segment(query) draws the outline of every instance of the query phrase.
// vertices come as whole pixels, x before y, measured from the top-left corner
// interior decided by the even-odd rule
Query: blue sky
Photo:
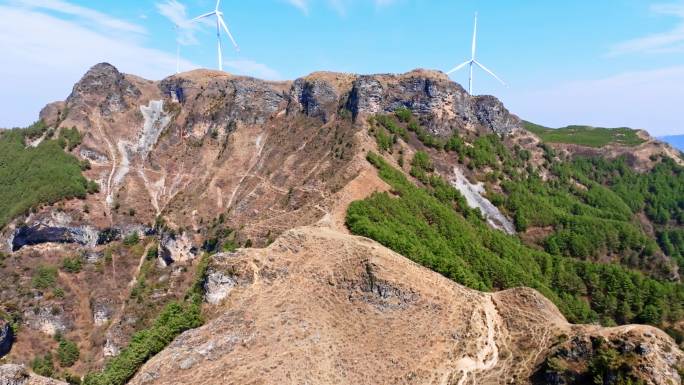
[[[226,21],[242,49],[237,53],[224,41],[225,71],[272,79],[291,79],[319,70],[365,73],[405,72],[417,67],[446,70],[468,59],[474,12],[479,12],[478,59],[509,83],[505,88],[480,71],[476,72],[474,93],[498,95],[516,115],[549,126],[584,124],[644,128],[657,135],[684,133],[684,0],[517,1],[398,0],[222,0]],[[188,18],[213,9],[214,0],[96,0],[0,0],[0,78],[5,92],[0,93],[0,126],[23,126],[36,119],[39,109],[49,101],[64,99],[87,68],[100,61],[109,61],[121,70],[158,80],[175,72],[176,40],[181,40],[182,70],[200,67],[217,68],[214,30],[209,24],[187,24]],[[453,80],[465,85],[467,78],[465,71],[452,75]],[[177,35],[172,21],[182,25]]]

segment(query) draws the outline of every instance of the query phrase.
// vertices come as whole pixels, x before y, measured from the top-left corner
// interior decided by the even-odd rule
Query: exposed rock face
[[[515,225],[495,206],[485,197],[485,191],[484,187],[481,183],[473,184],[467,179],[459,167],[455,165],[453,177],[450,180],[452,186],[459,190],[465,198],[467,203],[470,207],[479,209],[484,217],[491,226],[512,235],[516,233]]]
[[[672,340],[662,332],[629,325],[615,332],[598,330],[582,335],[576,335],[554,346],[545,362],[534,376],[535,383],[577,385],[594,382],[595,373],[591,373],[591,361],[609,360],[603,378],[605,384],[617,384],[619,376],[628,376],[632,381],[645,380],[650,384],[678,384],[682,381],[677,369],[684,357],[679,349],[672,349]],[[593,369],[600,372],[600,369]]]
[[[39,223],[31,226],[22,226],[15,231],[12,241],[12,250],[16,251],[25,246],[37,245],[44,243],[75,243],[86,246],[89,245],[94,246],[98,237],[97,232],[87,226],[79,227],[60,227],[46,226]]]
[[[179,261],[186,261],[196,258],[197,248],[193,246],[192,241],[187,234],[178,235],[165,233],[161,237],[159,248],[159,256],[161,263],[167,266]]]
[[[507,133],[520,127],[520,121],[492,97],[471,97],[458,85],[439,72],[419,70],[400,75],[362,75],[316,73],[292,82],[277,83],[202,70],[180,74],[155,82],[123,74],[110,64],[103,63],[93,66],[74,87],[66,102],[48,105],[41,115],[48,124],[75,127],[83,134],[83,142],[77,150],[78,155],[91,163],[92,169],[85,174],[99,183],[101,192],[85,201],[90,211],[81,222],[106,232],[98,235],[98,245],[116,237],[105,229],[152,222],[159,216],[165,217],[173,227],[187,226],[196,229],[221,213],[230,213],[226,223],[237,228],[249,223],[244,236],[259,243],[292,226],[310,224],[323,217],[324,199],[356,175],[364,158],[359,137],[364,128],[360,116],[409,107],[424,122],[432,133],[447,137],[455,130]],[[20,230],[13,249],[48,242],[86,244],[79,223],[38,229],[35,221]],[[355,124],[340,116],[344,107],[357,118]],[[200,242],[192,238],[189,243],[196,247]]]
[[[193,76],[203,71],[188,74],[188,76],[180,75],[161,80],[158,86],[165,97],[186,107],[191,110],[186,118],[190,126],[211,122],[226,126],[231,121],[239,122],[243,124],[264,124],[269,117],[277,111],[285,100],[283,92],[270,86],[267,82],[251,78],[223,76],[209,76],[200,78]],[[213,101],[207,110],[206,100]]]
[[[57,101],[59,102],[54,102],[47,105],[40,111],[39,118],[49,127],[54,127],[58,126],[61,121],[65,118],[65,110],[66,103],[62,101]]]
[[[10,364],[0,365],[0,385],[68,385],[64,382],[39,376],[28,372],[24,366]]]
[[[103,116],[109,116],[113,113],[122,111],[128,107],[127,98],[132,98],[140,96],[141,92],[122,74],[113,66],[107,63],[101,63],[92,67],[74,87],[66,102],[70,109],[69,114],[73,113],[80,114],[87,113],[87,110],[78,108],[72,112],[71,107],[80,107],[84,105],[93,105],[98,104],[101,112]]]
[[[500,101],[490,96],[472,97],[459,85],[450,81],[446,75],[437,72],[417,70],[403,75],[379,75],[359,76],[352,88],[347,105],[355,116],[373,114],[381,112],[391,112],[400,107],[408,107],[426,123],[430,132],[436,135],[447,137],[455,130],[482,130],[505,135],[522,128],[522,124],[519,118],[509,113]]]
[[[49,336],[54,336],[58,334],[63,334],[71,327],[71,322],[66,314],[58,307],[45,306],[35,309],[28,309],[23,314],[24,323],[30,328]]]
[[[0,358],[6,355],[11,351],[12,345],[14,341],[14,335],[10,323],[0,319]]]
[[[495,132],[502,135],[510,134],[513,131],[521,128],[521,122],[519,118],[509,113],[501,101],[492,96],[482,96],[477,98],[475,104],[475,114],[480,124],[485,127],[490,127]]]
[[[91,305],[93,318],[93,322],[95,326],[103,326],[108,324],[112,317],[115,311],[114,307],[112,303],[111,299],[105,297],[103,298],[97,298],[92,300]]]
[[[208,282],[211,303],[220,303],[207,309],[215,318],[201,328],[186,332],[144,366],[130,384],[225,383],[405,384],[492,384],[529,383],[538,361],[561,335],[580,336],[599,332],[609,336],[628,333],[630,327],[610,329],[569,325],[551,302],[532,289],[517,289],[491,294],[470,290],[415,264],[372,241],[347,235],[323,227],[295,229],[287,232],[266,249],[245,249],[232,254],[220,254],[212,263]],[[672,369],[683,356],[670,340],[672,360],[653,361],[667,374],[661,378],[675,380]],[[656,334],[666,342],[664,333],[648,327],[638,327],[641,332]]]
[[[294,82],[291,93],[295,102],[306,115],[313,117],[318,117],[327,121],[331,114],[336,113],[336,107],[340,100],[340,96],[336,94],[335,90],[330,83],[320,79],[306,80],[308,79],[299,79]]]
[[[241,259],[238,259],[239,253],[228,254],[222,253],[214,256],[213,260],[218,262],[209,269],[204,287],[205,293],[205,299],[209,304],[217,305],[229,295],[231,291],[238,287],[243,287],[252,284],[254,279],[254,272],[250,264],[246,263]]]

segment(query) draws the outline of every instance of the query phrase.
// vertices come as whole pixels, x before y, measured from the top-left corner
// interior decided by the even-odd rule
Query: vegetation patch
[[[185,297],[183,301],[177,301],[167,304],[150,327],[134,334],[128,346],[118,355],[107,362],[101,372],[88,374],[84,379],[84,385],[124,385],[146,361],[162,350],[176,337],[182,332],[201,326],[203,322],[201,311],[201,305],[203,297],[203,283],[205,279],[209,256],[204,255],[197,266],[195,280]]]
[[[367,158],[379,171],[380,177],[392,186],[394,195],[379,192],[364,200],[352,203],[348,209],[346,224],[353,233],[371,238],[419,263],[471,288],[484,291],[523,286],[535,288],[555,303],[571,322],[592,322],[601,321],[605,324],[637,322],[655,324],[681,319],[684,315],[684,287],[679,284],[660,282],[614,264],[598,264],[552,254],[526,246],[517,238],[492,229],[473,210],[463,210],[463,198],[459,192],[435,175],[429,175],[433,182],[423,188],[415,186],[399,171],[387,164],[380,156],[370,153]]]
[[[37,267],[33,275],[32,280],[32,286],[37,289],[42,290],[54,287],[56,282],[58,272],[56,267],[52,266],[41,265]]]
[[[40,122],[25,129],[13,129],[0,132],[0,230],[13,218],[26,213],[44,204],[51,204],[64,199],[77,198],[85,198],[88,192],[96,192],[99,188],[96,183],[90,182],[82,176],[82,165],[77,158],[65,152],[64,148],[71,145],[75,139],[73,133],[65,134],[64,142],[48,138],[44,140],[36,147],[26,146],[25,141],[46,134],[46,127]]]
[[[66,339],[60,336],[58,339],[58,343],[57,356],[60,363],[60,366],[64,368],[73,366],[79,359],[80,353],[78,346],[72,341]]]
[[[51,377],[55,374],[55,369],[52,354],[48,352],[43,356],[35,357],[31,364],[32,371],[41,376],[47,377]]]
[[[625,385],[642,385],[646,383],[638,374],[635,369],[640,365],[644,365],[640,348],[619,341],[609,342],[600,337],[585,338],[579,337],[573,337],[572,339],[557,345],[546,359],[539,370],[533,377],[533,383],[561,383],[571,385],[595,384],[600,385],[606,384]],[[615,348],[615,344],[619,344],[619,348]]]
[[[65,257],[62,262],[62,269],[67,272],[75,274],[81,272],[83,265],[82,257],[81,259],[78,255],[73,257]]]
[[[639,138],[635,130],[626,127],[616,128],[606,128],[576,125],[569,126],[555,129],[546,127],[529,122],[524,122],[525,129],[539,136],[543,142],[573,144],[597,148],[612,144],[616,144],[626,146],[637,146],[645,141]]]

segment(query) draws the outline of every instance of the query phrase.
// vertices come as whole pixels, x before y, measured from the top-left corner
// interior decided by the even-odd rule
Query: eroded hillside
[[[597,337],[654,344],[649,353],[634,359],[658,368],[657,372],[634,374],[657,384],[676,378],[682,352],[661,332],[640,327],[607,330],[569,325],[553,304],[534,291],[520,289],[487,295],[455,284],[443,276],[477,289],[491,291],[525,285],[540,289],[576,321],[612,323],[644,320],[681,334],[682,289],[678,282],[677,254],[656,241],[664,225],[648,228],[653,220],[643,207],[619,206],[618,217],[608,213],[616,207],[582,192],[597,190],[605,198],[611,179],[580,180],[581,164],[571,166],[574,175],[549,191],[540,191],[536,184],[561,180],[555,166],[583,155],[604,155],[611,159],[627,152],[551,151],[493,96],[472,97],[440,72],[418,70],[400,75],[362,75],[318,73],[290,82],[269,82],[200,69],[154,82],[122,73],[109,64],[98,64],[85,74],[65,101],[50,104],[41,113],[39,123],[24,131],[12,131],[14,148],[63,150],[70,158],[72,188],[47,200],[41,195],[6,215],[14,220],[0,230],[3,248],[0,270],[7,278],[0,291],[6,343],[12,348],[6,360],[27,365],[40,374],[66,378],[106,370],[85,380],[90,384],[122,384],[137,372],[134,382],[174,383],[175,378],[244,382],[389,383],[497,383],[511,377],[523,382],[555,373],[546,360],[570,337],[594,341]],[[425,270],[377,244],[349,235],[349,205],[356,201],[407,196],[372,163],[369,154],[377,153],[412,185],[449,202],[444,209],[472,224],[459,242],[481,243],[488,254],[462,252],[464,276],[443,270],[452,262],[420,260],[408,249],[396,250],[391,240],[409,236],[388,231],[365,234],[444,275]],[[580,256],[569,247],[529,253],[548,246],[549,240],[588,214],[611,221],[606,228],[634,236],[622,247],[599,238]],[[649,290],[648,295],[617,299],[608,285],[590,286],[596,277],[582,277],[575,259],[590,260]],[[511,280],[499,280],[499,260],[510,260],[515,249],[523,257],[573,269],[549,283],[538,266]],[[649,158],[645,162],[627,161],[629,169],[672,171],[668,165],[669,148],[649,140],[639,146]],[[207,325],[187,332],[140,371],[137,366],[155,354],[178,334],[203,322]],[[533,190],[541,199],[536,212],[520,205]],[[417,217],[410,225],[437,227],[437,218]],[[395,218],[386,210],[378,222],[391,231]],[[556,282],[568,283],[566,297],[556,294]],[[492,245],[494,239],[515,247],[507,252]],[[252,357],[253,366],[241,366],[245,357]],[[633,300],[630,309],[613,307]],[[236,368],[220,374],[220,366]]]
[[[141,368],[130,384],[169,384],[186,383],[223,384],[256,383],[381,384],[493,384],[526,383],[546,358],[547,350],[568,340],[596,338],[622,341],[640,349],[635,355],[634,366],[654,384],[677,383],[679,379],[675,367],[684,357],[665,333],[652,327],[629,326],[610,329],[569,325],[553,304],[532,289],[517,289],[488,294],[468,289],[418,265],[368,239],[350,236],[323,226],[293,229],[287,232],[266,249],[244,249],[232,254],[216,254],[208,273],[208,296],[214,304],[207,310],[216,317],[203,327],[182,334],[164,351]]]

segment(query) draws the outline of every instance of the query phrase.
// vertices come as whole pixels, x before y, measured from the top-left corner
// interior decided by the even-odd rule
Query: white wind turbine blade
[[[451,70],[447,72],[447,76],[448,75],[461,69],[467,65],[471,63],[471,60],[469,60],[457,66]]]
[[[490,70],[483,65],[477,61],[473,61],[473,62],[500,82],[505,86],[506,86],[506,83]]]
[[[211,16],[216,14],[216,11],[211,11],[213,12],[209,12],[196,17],[190,20],[190,22],[194,22],[201,19]]]
[[[475,12],[474,27],[472,42],[472,47],[471,56],[472,60],[475,60],[476,49],[477,29],[477,22],[478,14],[476,13]]]
[[[221,15],[217,15],[220,25],[221,25],[227,34],[236,50],[239,51],[239,47],[231,33],[228,28]]]
[[[219,10],[220,2],[222,0],[217,0],[216,6],[215,9],[217,11]]]

